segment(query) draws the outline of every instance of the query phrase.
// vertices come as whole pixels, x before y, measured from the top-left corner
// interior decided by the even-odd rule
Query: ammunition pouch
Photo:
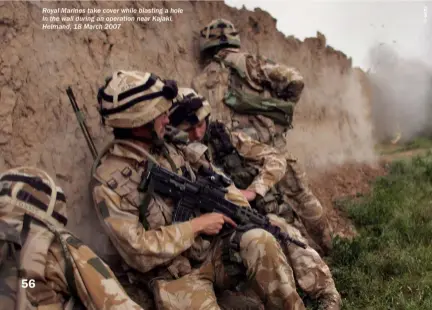
[[[223,167],[224,171],[231,171],[230,176],[237,188],[244,190],[248,188],[258,174],[258,169],[245,164],[238,153],[235,153],[228,155],[223,158]]]
[[[282,193],[277,189],[274,186],[264,197],[258,196],[252,204],[254,208],[258,210],[262,214],[264,215],[272,213],[282,217],[289,223],[294,222],[294,212],[292,208],[289,204],[284,201]]]
[[[154,288],[155,282],[159,280],[173,280],[178,279],[188,274],[192,271],[191,265],[188,259],[183,255],[178,256],[172,261],[167,265],[156,268],[148,272],[144,273],[136,272],[138,270],[130,269],[124,273],[116,273],[117,279],[125,279],[121,283],[127,282],[140,287],[145,287],[149,292],[154,293]]]
[[[231,278],[235,279],[233,286],[236,286],[229,288],[235,290],[240,291],[243,284],[247,282],[246,275],[246,268],[240,255],[240,241],[244,233],[249,230],[255,228],[255,225],[251,224],[246,225],[238,226],[234,232],[228,235],[223,239],[222,244],[222,259],[224,266],[225,273]]]
[[[243,263],[239,254],[240,246],[240,242],[243,232],[234,231],[235,232],[227,236],[223,239],[222,254],[222,259],[224,263],[225,268],[229,276],[234,276],[242,272],[241,271],[228,268],[233,262],[235,265]]]

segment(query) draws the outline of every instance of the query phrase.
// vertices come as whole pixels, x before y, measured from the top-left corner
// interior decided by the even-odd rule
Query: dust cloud
[[[374,125],[375,135],[379,141],[384,142],[391,140],[395,141],[400,135],[400,142],[408,142],[419,136],[430,136],[432,132],[431,120],[432,114],[432,68],[420,59],[410,59],[401,57],[394,49],[389,46],[381,44],[373,47],[370,51],[371,70],[367,73],[371,84],[372,100],[372,117]]]
[[[294,129],[288,135],[288,142],[295,147],[294,154],[303,161],[309,173],[326,170],[347,163],[373,163],[377,160],[374,148],[375,143],[368,109],[369,102],[362,85],[362,71],[350,69],[346,72],[342,72],[338,67],[328,67],[321,70],[314,86],[306,89],[303,99],[303,106],[299,105],[299,119],[295,120]],[[301,120],[302,115],[308,116]]]

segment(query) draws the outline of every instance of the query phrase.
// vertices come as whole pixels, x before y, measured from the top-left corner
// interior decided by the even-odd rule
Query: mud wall
[[[306,165],[309,172],[343,162],[358,161],[370,161],[374,159],[370,124],[367,118],[365,94],[347,56],[326,45],[326,40],[323,34],[301,41],[276,31],[276,21],[267,13],[259,9],[252,11],[230,8],[222,2],[134,2],[130,1],[112,2],[93,1],[43,2],[13,2],[0,2],[1,13],[0,22],[0,94],[0,170],[20,165],[33,165],[41,167],[51,173],[65,190],[69,202],[70,228],[96,249],[100,245],[98,229],[92,224],[96,221],[90,205],[87,187],[92,159],[65,93],[65,88],[71,84],[77,98],[78,103],[86,114],[91,133],[99,149],[110,138],[109,134],[102,128],[96,108],[96,93],[104,78],[117,69],[130,69],[151,71],[161,76],[176,79],[182,85],[190,85],[191,80],[199,69],[198,31],[207,23],[217,17],[223,17],[233,21],[240,31],[244,50],[263,54],[276,61],[297,67],[305,77],[306,88],[296,110],[295,126],[288,138],[293,151]],[[173,18],[173,22],[159,23],[123,23],[120,30],[103,31],[93,30],[69,31],[41,29],[42,7],[49,8],[102,8],[147,7],[182,8],[184,13]]]

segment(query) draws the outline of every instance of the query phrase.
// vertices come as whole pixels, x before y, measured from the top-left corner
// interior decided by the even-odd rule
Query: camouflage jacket
[[[139,207],[146,194],[138,192],[138,186],[141,180],[141,175],[148,160],[145,154],[129,146],[114,144],[103,157],[93,176],[91,184],[92,193],[96,211],[110,239],[124,261],[127,265],[126,269],[130,268],[145,273],[151,270],[162,272],[168,270],[172,276],[178,277],[190,272],[191,268],[188,259],[184,257],[188,255],[187,250],[195,247],[199,249],[200,236],[194,235],[190,221],[172,225],[173,202],[154,193],[151,196],[146,213],[146,218],[149,225],[147,231],[139,219]],[[159,154],[152,154],[161,166],[173,171],[172,163],[177,173],[182,174],[187,164],[182,157],[173,147],[166,145],[168,156],[163,156]],[[128,141],[134,145],[140,147],[139,143],[135,141]],[[189,173],[193,173],[189,167]]]
[[[67,223],[66,198],[61,188],[57,187],[55,196],[51,196],[52,188],[48,184],[27,171],[23,166],[18,174],[16,170],[0,174],[0,309],[68,309],[73,303],[78,310],[84,307],[88,309],[116,309],[120,306],[129,309],[142,309],[128,297],[111,270],[93,251],[70,233],[64,228]]]
[[[143,309],[133,301],[126,293],[109,267],[88,247],[71,235],[65,234],[63,236],[66,241],[67,246],[72,258],[73,264],[75,284],[78,297],[86,309],[116,309],[120,306],[129,309]],[[71,289],[66,278],[66,263],[64,253],[60,242],[54,242],[49,249],[46,260],[46,266],[45,281],[37,281],[33,290],[29,289],[29,293],[32,303],[39,303],[41,309],[47,309],[47,305],[56,309],[64,309],[66,303],[65,296],[71,296]]]
[[[270,144],[284,151],[286,150],[286,141],[285,134],[288,129],[276,124],[270,119],[261,115],[244,115],[236,113],[232,110],[224,103],[224,99],[230,84],[232,76],[230,67],[225,66],[227,62],[244,72],[244,77],[241,81],[244,91],[267,98],[273,96],[271,92],[282,89],[290,83],[295,82],[294,94],[289,100],[296,103],[299,99],[304,86],[302,77],[296,69],[279,64],[276,64],[262,57],[241,52],[236,49],[230,48],[226,48],[221,50],[203,70],[192,82],[192,87],[201,94],[208,99],[212,107],[211,119],[221,121],[231,130],[241,129],[254,139],[266,144]]]
[[[246,189],[263,196],[277,183],[281,180],[285,173],[287,166],[285,156],[276,149],[252,139],[247,135],[240,131],[230,132],[231,142],[236,150],[238,151],[239,155],[247,159],[249,163],[257,168],[258,172],[250,186]],[[207,160],[211,160],[211,154],[209,154],[207,146],[204,145],[198,142],[194,142],[182,147],[182,150],[185,155],[192,163],[202,165],[203,160],[207,151]]]
[[[205,145],[199,142],[193,142],[186,145],[177,145],[178,149],[181,151],[191,164],[192,170],[197,171],[202,166],[209,168],[216,172],[225,176],[224,172],[212,164],[208,158],[206,153],[208,149]],[[240,206],[246,207],[250,207],[248,202],[240,191],[236,188],[234,184],[232,184],[227,188],[227,192],[224,198]]]

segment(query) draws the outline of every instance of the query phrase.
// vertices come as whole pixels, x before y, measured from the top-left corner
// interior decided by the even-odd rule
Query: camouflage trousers
[[[287,168],[286,173],[282,179],[278,184],[278,190],[282,193],[284,201],[288,203],[301,220],[308,234],[324,253],[328,253],[331,249],[332,245],[331,238],[331,228],[324,213],[322,205],[309,188],[307,182],[306,174],[295,159],[287,159]]]
[[[297,293],[293,272],[277,240],[269,233],[261,229],[251,229],[241,236],[239,253],[243,264],[246,268],[247,281],[264,302],[267,309],[290,309],[294,310],[305,309],[303,302]],[[199,269],[194,269],[192,273],[175,280],[156,280],[154,284],[154,297],[158,309],[197,309],[208,310],[219,309],[214,288],[222,290],[233,285],[234,279],[228,275],[225,269],[222,257],[222,247],[221,243],[214,247],[213,251]]]
[[[315,250],[309,246],[305,249],[294,244],[289,244],[283,248],[294,273],[295,279],[298,286],[309,296],[314,299],[318,299],[321,304],[321,309],[332,310],[336,310],[340,309],[341,301],[341,297],[337,290],[329,268],[325,262]],[[268,215],[273,225],[280,227],[282,231],[286,232],[292,237],[307,244],[305,239],[297,229],[285,221],[285,219],[273,214]]]

